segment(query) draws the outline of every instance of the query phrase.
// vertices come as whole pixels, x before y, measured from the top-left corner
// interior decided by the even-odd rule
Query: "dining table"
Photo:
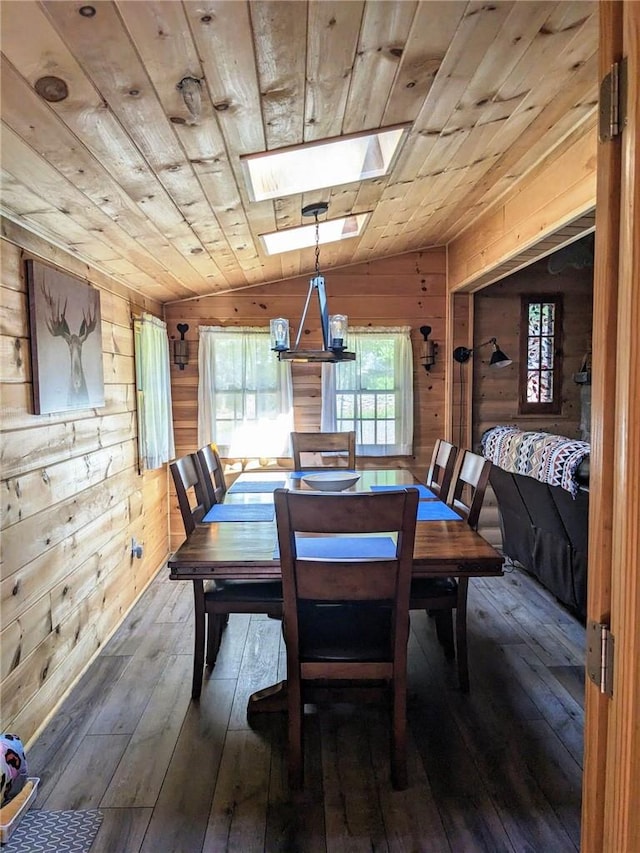
[[[281,578],[273,493],[278,488],[309,490],[305,477],[310,471],[243,472],[229,488],[223,503],[215,504],[167,561],[171,580],[277,580]],[[412,577],[485,577],[502,575],[503,556],[446,504],[439,500],[408,468],[357,470],[358,480],[345,491],[372,491],[416,487],[420,493],[414,545]],[[250,711],[282,709],[283,683],[267,687],[252,696],[249,705]]]

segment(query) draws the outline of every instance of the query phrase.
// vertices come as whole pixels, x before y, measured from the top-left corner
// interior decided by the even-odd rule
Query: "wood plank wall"
[[[3,234],[11,234],[13,242],[2,241],[0,296],[0,390],[2,406],[0,471],[2,491],[2,563],[0,573],[2,731],[14,731],[29,743],[149,583],[168,554],[167,483],[166,469],[138,475],[132,316],[144,309],[160,314],[160,308],[12,224],[3,221]],[[33,256],[87,280],[100,289],[106,406],[98,409],[37,416],[33,414],[27,296],[22,261]],[[131,558],[131,537],[145,544],[142,560]]]
[[[444,434],[444,353],[446,298],[446,256],[442,247],[324,272],[331,313],[347,313],[350,325],[394,326],[410,325],[414,355],[414,457],[372,458],[363,462],[375,467],[400,465],[426,471],[435,439]],[[189,323],[190,362],[183,372],[172,372],[172,390],[177,456],[197,449],[198,325],[248,325],[268,327],[270,317],[285,316],[297,328],[308,289],[307,276],[232,293],[166,304],[165,315],[170,336],[178,338],[177,323]],[[312,431],[320,429],[321,389],[321,364],[293,364],[293,370],[295,429]],[[431,339],[440,344],[436,364],[428,374],[419,361],[423,338],[419,331],[421,325],[432,326]],[[316,306],[311,304],[303,337],[305,346],[318,346],[320,338],[319,318]],[[184,537],[176,500],[171,496],[171,531],[173,548]]]
[[[583,358],[591,344],[592,326],[593,268],[569,268],[554,276],[547,271],[547,259],[543,259],[474,295],[474,343],[480,343],[496,336],[500,348],[514,361],[511,366],[497,370],[488,368],[492,347],[485,347],[473,356],[473,375],[470,362],[466,365],[468,378],[473,376],[473,418],[472,447],[479,449],[481,436],[486,429],[499,424],[513,424],[524,430],[538,430],[580,439],[580,387],[572,379],[573,374],[580,370]],[[563,364],[562,409],[558,415],[518,415],[518,386],[521,294],[559,293],[563,295]],[[484,536],[495,544],[501,543],[495,497],[490,489],[485,499],[480,527]]]

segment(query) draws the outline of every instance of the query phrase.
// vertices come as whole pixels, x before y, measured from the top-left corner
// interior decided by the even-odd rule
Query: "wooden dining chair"
[[[422,578],[413,580],[411,585],[410,610],[423,609],[435,619],[437,637],[443,647],[446,657],[457,660],[458,679],[461,692],[469,692],[469,681],[466,614],[467,609],[468,577],[443,577],[439,578]],[[473,529],[477,527],[491,468],[491,462],[483,457],[465,449],[458,457],[452,484],[447,502]],[[454,645],[453,614],[454,609],[456,613]]]
[[[387,685],[392,707],[392,733],[391,774],[394,787],[401,789],[407,785],[406,748],[406,672],[409,623],[408,608],[418,497],[417,489],[380,493],[325,493],[278,490],[274,493],[284,600],[283,626],[287,655],[288,761],[290,786],[298,789],[303,783],[303,755],[302,728],[305,702],[313,698],[309,691],[314,685],[341,682],[365,684],[377,680]],[[332,557],[327,554],[321,559],[299,553],[303,546],[296,533],[322,535],[315,541],[327,543],[326,534],[397,534],[397,543],[384,537],[391,550],[382,557],[358,557],[357,553]]]
[[[223,632],[230,613],[263,613],[276,618],[282,618],[282,584],[277,581],[208,581],[206,587],[203,579],[194,579],[193,583],[195,628],[194,633],[194,655],[192,689],[192,699],[198,699],[201,692],[205,659],[207,668],[212,669],[215,664]],[[197,453],[191,453],[169,464],[170,466],[186,537],[194,530],[197,525],[203,523],[203,519],[211,505],[206,502],[207,491],[204,485],[204,478]]]
[[[355,468],[356,461],[355,444],[355,431],[346,431],[342,432],[292,432],[291,436],[294,470],[321,470],[326,467],[346,467],[350,469]],[[317,456],[322,453],[331,453],[330,464],[324,465]],[[309,460],[309,454],[313,455]]]
[[[443,439],[437,439],[434,448],[426,479],[426,486],[442,500],[446,502],[453,478],[458,449],[455,445]]]
[[[221,503],[224,499],[227,489],[224,473],[224,468],[216,444],[211,443],[205,445],[197,451],[198,459],[203,477],[204,487],[207,493],[210,506],[216,503]]]

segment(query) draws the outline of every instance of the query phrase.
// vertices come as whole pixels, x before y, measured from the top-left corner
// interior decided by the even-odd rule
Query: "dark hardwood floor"
[[[264,714],[250,726],[245,712],[249,694],[285,675],[280,623],[264,617],[231,616],[214,672],[205,682],[200,703],[190,701],[192,638],[192,590],[189,582],[171,582],[162,571],[29,751],[30,772],[41,777],[40,793],[34,807],[48,810],[100,808],[105,818],[91,853],[201,853],[268,851],[355,853],[359,851],[417,851],[561,853],[579,848],[583,718],[583,628],[529,577],[515,570],[500,578],[473,581],[470,586],[469,625],[471,692],[466,697],[457,690],[455,663],[444,660],[430,619],[424,613],[413,613],[409,661],[409,789],[396,793],[389,784],[387,715],[376,706],[323,708],[305,718],[306,788],[291,796],[286,783],[285,714]]]

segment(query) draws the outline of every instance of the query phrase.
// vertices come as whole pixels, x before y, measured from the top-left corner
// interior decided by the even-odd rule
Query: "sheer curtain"
[[[289,455],[290,434],[293,429],[293,398],[290,363],[279,361],[270,347],[270,333],[265,328],[201,326],[199,332],[198,439],[199,446],[211,442],[217,443],[221,455],[234,458],[270,458]]]
[[[156,317],[145,313],[134,324],[135,356],[138,412],[138,438],[141,467],[148,469],[157,469],[175,457],[170,376],[169,347],[166,324]]]
[[[413,360],[409,326],[381,328],[359,327],[349,328],[348,347],[356,353],[356,361],[322,365],[322,405],[321,426],[324,431],[347,430],[356,429],[356,452],[362,456],[412,455],[413,427]]]

